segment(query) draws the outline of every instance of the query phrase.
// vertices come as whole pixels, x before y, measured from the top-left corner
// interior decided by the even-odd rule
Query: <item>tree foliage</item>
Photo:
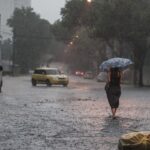
[[[148,50],[148,39],[150,35],[150,5],[149,1],[144,0],[146,1],[137,0],[133,1],[127,0],[126,1],[122,0],[116,0],[112,1],[105,1],[99,5],[100,9],[99,8],[99,13],[97,13],[97,19],[100,18],[97,22],[93,22],[93,28],[96,35],[103,38],[107,41],[111,40],[112,39],[116,39],[119,41],[124,41],[128,43],[132,48],[133,55],[134,57],[135,67],[135,71],[134,75],[135,75],[139,74],[138,79],[138,83],[141,87],[143,84],[143,69],[145,57]],[[136,84],[136,79],[135,82]]]
[[[8,61],[12,60],[12,41],[9,39],[3,41],[1,46],[2,50],[2,59],[5,60],[10,60]]]
[[[87,71],[87,70],[91,70],[95,72],[97,71],[94,69],[98,69],[99,65],[99,64],[101,60],[100,58],[105,57],[104,44],[104,43],[97,39],[91,39],[88,35],[87,30],[86,32],[85,28],[81,28],[79,32],[78,30],[78,36],[75,36],[72,42],[72,44],[68,45],[68,49],[66,52],[68,62],[71,66],[71,69],[75,70],[76,69]]]
[[[74,0],[69,0],[66,5],[64,11],[62,11],[63,21],[68,28],[75,26],[81,26],[79,25],[85,26],[92,35],[92,38],[97,38],[101,39],[107,43],[110,47],[114,47],[114,42],[117,41],[121,45],[125,43],[130,47],[131,53],[133,56],[133,60],[135,64],[134,67],[135,72],[134,75],[138,75],[138,83],[141,87],[143,84],[143,70],[144,62],[147,52],[149,49],[149,41],[148,41],[150,34],[150,2],[147,0],[133,0],[135,1],[127,0],[93,0],[93,2],[89,4],[86,3],[85,0],[77,0],[77,2]],[[118,56],[123,57],[121,52],[120,52]],[[75,7],[72,6],[75,5]]]
[[[62,21],[58,20],[55,22],[54,23],[52,26],[52,31],[54,36],[56,40],[65,42],[66,43],[69,41],[73,33],[73,31],[69,29],[64,25]]]
[[[78,26],[80,25],[82,17],[84,13],[84,12],[85,0],[70,0],[69,2],[68,0],[64,8],[61,9],[62,21],[62,23],[70,29],[74,29]]]
[[[51,39],[51,33],[50,26],[49,22],[45,20],[40,18],[40,16],[35,13],[32,8],[25,8],[19,9],[17,8],[14,12],[13,16],[9,19],[8,20],[8,24],[13,30],[13,62],[15,65],[19,65],[22,71],[22,72],[26,72],[30,69],[40,64],[41,58],[41,56],[45,55],[48,51],[49,50],[49,46]]]

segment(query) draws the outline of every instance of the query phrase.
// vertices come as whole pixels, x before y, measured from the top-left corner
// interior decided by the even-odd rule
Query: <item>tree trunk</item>
[[[142,62],[139,68],[139,80],[138,85],[141,87],[143,87],[143,66],[144,66]]]
[[[137,69],[138,68],[134,67],[133,78],[133,83],[136,87],[138,79],[137,77],[137,72],[138,74]]]

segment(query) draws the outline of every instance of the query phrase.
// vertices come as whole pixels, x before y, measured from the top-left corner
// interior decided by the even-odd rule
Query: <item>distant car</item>
[[[78,76],[83,76],[84,74],[84,72],[82,71],[75,71],[75,75]]]
[[[93,79],[94,78],[94,74],[90,71],[86,71],[88,72],[85,72],[84,77],[83,75],[84,79]]]
[[[108,78],[108,76],[106,72],[100,72],[97,76],[96,78],[97,82],[107,82]]]
[[[69,82],[69,80],[68,76],[61,73],[59,69],[55,68],[37,68],[36,70],[35,68],[33,75],[32,73],[32,77],[31,81],[33,86],[36,86],[38,84],[47,84],[47,86],[56,85],[60,85],[67,86]]]

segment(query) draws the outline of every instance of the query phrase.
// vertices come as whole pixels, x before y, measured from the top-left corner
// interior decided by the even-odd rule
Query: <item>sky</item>
[[[50,23],[54,23],[56,20],[61,18],[60,12],[61,8],[65,6],[65,1],[67,0],[31,0],[32,2],[32,7],[37,14],[40,14],[41,18],[47,19]]]

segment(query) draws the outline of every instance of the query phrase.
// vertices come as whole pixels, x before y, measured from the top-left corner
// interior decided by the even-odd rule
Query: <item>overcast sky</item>
[[[32,7],[36,13],[40,14],[41,18],[44,18],[50,21],[50,23],[54,23],[54,21],[55,21],[60,18],[61,18],[60,13],[61,8],[65,6],[65,1],[67,0],[32,0]]]

